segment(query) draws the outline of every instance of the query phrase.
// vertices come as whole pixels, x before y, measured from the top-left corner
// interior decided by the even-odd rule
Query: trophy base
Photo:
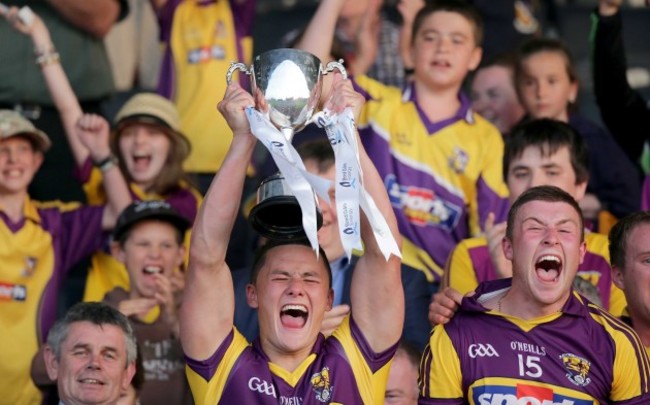
[[[270,239],[281,240],[304,239],[306,236],[302,223],[302,212],[297,200],[294,196],[288,195],[280,195],[265,199],[252,208],[249,217],[252,227],[261,235]],[[321,212],[317,208],[317,229],[321,228],[323,220]]]

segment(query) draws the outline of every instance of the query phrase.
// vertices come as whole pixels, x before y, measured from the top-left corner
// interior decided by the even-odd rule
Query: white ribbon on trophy
[[[253,134],[268,150],[297,200],[302,212],[302,222],[305,233],[312,247],[318,255],[319,247],[317,235],[316,201],[314,197],[314,191],[320,196],[329,202],[328,192],[331,182],[306,171],[304,164],[298,153],[282,132],[275,127],[266,116],[252,107],[247,107],[246,113]]]
[[[359,207],[364,212],[373,230],[374,236],[383,255],[388,260],[391,254],[401,258],[400,250],[385,219],[382,215],[372,197],[365,189],[363,185],[363,175],[360,164],[356,133],[353,114],[350,108],[346,108],[341,114],[336,114],[326,110],[315,114],[314,120],[318,126],[325,129],[333,149],[335,157],[336,179],[335,189],[336,205],[340,235],[346,255],[350,259],[353,249],[362,250],[360,230],[360,214]]]

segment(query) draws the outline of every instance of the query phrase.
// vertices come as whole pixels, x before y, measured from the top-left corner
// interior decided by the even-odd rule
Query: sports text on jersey
[[[479,386],[474,388],[472,394],[473,403],[479,405],[593,405],[593,401],[584,399],[574,398],[554,392],[552,388],[534,386],[523,384],[516,384],[516,386],[494,385],[489,385]]]
[[[386,176],[385,185],[392,205],[396,208],[402,210],[408,221],[415,225],[422,226],[435,226],[440,227],[447,231],[451,231],[456,227],[462,212],[462,208],[437,196],[433,190],[412,186],[402,186],[397,181],[395,175],[390,174]]]

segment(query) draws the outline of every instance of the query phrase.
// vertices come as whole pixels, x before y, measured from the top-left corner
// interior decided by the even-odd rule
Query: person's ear
[[[483,51],[481,47],[477,45],[472,51],[468,67],[470,71],[474,71],[479,65],[481,61],[482,57],[482,53]]]
[[[123,390],[127,390],[136,372],[136,366],[135,362],[130,362],[127,366],[126,372],[124,374],[121,383],[121,387]]]
[[[110,249],[111,253],[112,256],[121,263],[124,264],[126,259],[125,256],[124,251],[122,247],[118,241],[112,241],[110,245]]]
[[[58,376],[58,371],[59,363],[52,349],[49,345],[46,345],[43,352],[43,356],[45,361],[46,370],[49,377],[52,381],[56,381]]]
[[[258,300],[256,288],[253,284],[247,284],[246,289],[246,296],[248,305],[252,308],[258,308]]]
[[[612,275],[613,277],[612,282],[620,289],[624,291],[624,276],[622,271],[619,267],[615,266],[612,266]]]
[[[512,261],[514,254],[513,256],[512,244],[511,240],[507,237],[502,238],[502,247],[504,254],[504,255],[508,260]]]
[[[575,190],[576,195],[574,197],[576,201],[580,201],[585,196],[588,183],[587,179],[581,183],[576,183]]]

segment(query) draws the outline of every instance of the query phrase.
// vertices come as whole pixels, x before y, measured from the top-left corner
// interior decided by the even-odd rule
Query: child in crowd
[[[499,220],[504,219],[507,211],[507,189],[502,179],[502,161],[503,141],[499,132],[493,125],[470,109],[469,100],[460,90],[465,76],[479,65],[481,58],[482,21],[475,8],[463,1],[445,0],[429,4],[420,10],[414,20],[411,47],[415,71],[413,77],[404,90],[383,85],[364,76],[353,77],[355,89],[367,97],[358,125],[361,140],[383,179],[396,214],[403,239],[403,262],[424,271],[430,282],[438,283],[442,277],[444,265],[451,250],[463,239],[480,233],[482,225],[490,212],[494,212]],[[329,54],[336,18],[345,1],[335,0],[321,3],[298,47],[324,58]],[[327,98],[329,90],[327,81],[324,86],[323,99]]]
[[[555,39],[540,38],[529,41],[521,47],[515,72],[516,88],[529,118],[550,118],[569,123],[584,139],[588,147],[589,155],[589,181],[586,195],[580,202],[586,220],[597,221],[600,212],[606,210],[618,218],[639,209],[641,180],[639,171],[621,149],[609,133],[573,110],[578,93],[578,79],[570,53],[563,43]],[[606,233],[607,229],[602,227],[598,230]]]
[[[104,301],[129,317],[138,341],[143,364],[145,382],[139,393],[141,402],[145,404],[180,404],[191,403],[191,395],[185,378],[184,361],[179,339],[177,308],[180,304],[172,286],[172,276],[183,263],[185,255],[183,238],[191,223],[184,217],[178,214],[168,202],[152,200],[131,204],[119,217],[113,234],[112,253],[127,269],[131,282],[131,290],[116,287],[105,296]]]
[[[106,143],[101,147],[111,152],[100,160],[93,159],[90,149],[82,144],[73,127],[83,113],[64,71],[58,61],[58,57],[46,26],[38,16],[34,15],[33,21],[28,25],[17,19],[10,20],[15,28],[31,37],[35,48],[46,56],[42,56],[42,71],[53,100],[60,114],[78,168],[77,175],[82,180],[89,204],[103,204],[106,200],[106,195],[103,191],[104,171],[113,166],[118,166],[123,176],[127,179],[132,200],[166,200],[182,215],[190,221],[194,219],[202,198],[199,192],[186,180],[182,165],[190,150],[189,140],[180,132],[180,121],[177,110],[171,102],[160,96],[149,93],[138,94],[129,99],[116,116],[114,129],[109,138],[109,127],[107,122],[99,116],[87,117],[95,123],[94,128]],[[92,259],[84,296],[84,301],[97,301],[102,299],[107,292],[118,286],[129,289],[128,276],[125,269],[106,252],[100,250]]]
[[[589,177],[587,151],[583,140],[572,127],[559,121],[548,119],[541,119],[527,122],[513,128],[511,136],[506,140],[504,156],[504,177],[509,189],[511,202],[515,201],[520,194],[532,187],[543,185],[550,185],[558,187],[570,194],[578,201],[584,196]],[[505,258],[502,247],[502,241],[505,235],[506,223],[487,223],[485,236],[467,239],[461,242],[452,253],[446,269],[443,285],[449,286],[463,294],[475,290],[480,282],[512,276],[512,263]],[[587,251],[577,273],[578,286],[577,290],[594,302],[603,306],[616,316],[620,316],[626,306],[626,302],[622,291],[613,284],[606,236],[601,234],[586,232]]]
[[[0,251],[0,324],[3,342],[0,351],[0,396],[4,403],[33,405],[42,403],[42,395],[31,380],[29,370],[32,359],[42,344],[57,315],[59,292],[67,272],[79,261],[101,248],[106,236],[103,232],[112,228],[118,215],[130,202],[128,187],[116,166],[105,167],[103,175],[107,198],[107,206],[84,207],[74,203],[64,204],[57,202],[41,203],[30,199],[28,187],[43,161],[43,155],[51,145],[46,134],[36,128],[27,120],[14,111],[0,109],[0,236],[2,240]],[[103,159],[111,153],[92,129],[92,123],[84,117],[77,123],[77,135],[80,142],[87,147],[93,159]]]

